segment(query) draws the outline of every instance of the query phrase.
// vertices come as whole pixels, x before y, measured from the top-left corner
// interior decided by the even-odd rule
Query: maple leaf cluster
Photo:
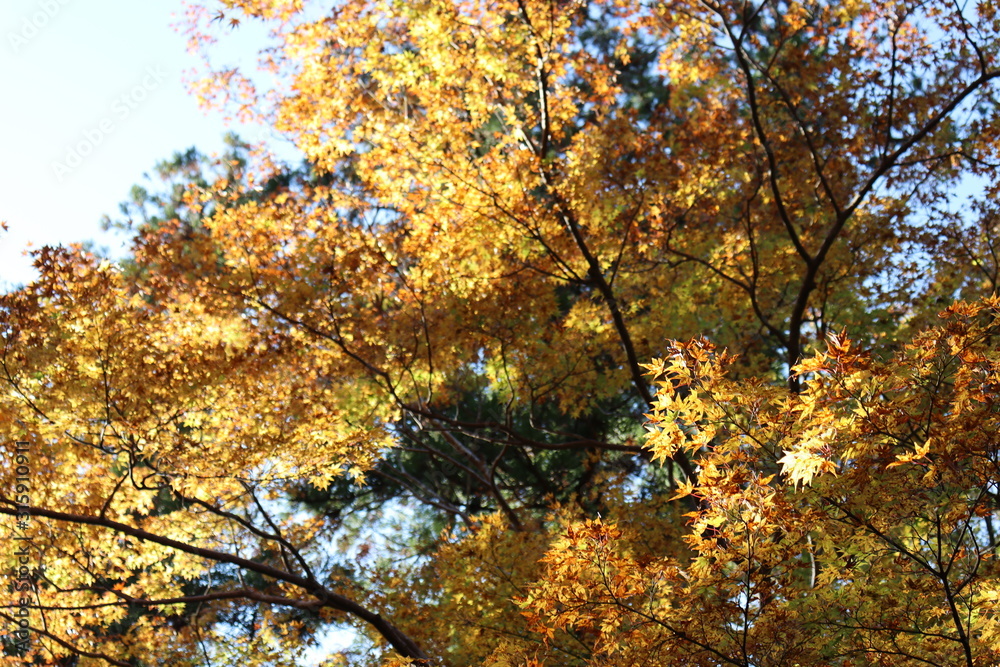
[[[305,160],[292,166],[231,136],[221,156],[185,151],[158,165],[157,192],[137,187],[118,224],[135,232],[129,259],[112,264],[75,247],[38,250],[39,280],[0,296],[0,432],[11,448],[0,466],[0,501],[12,580],[0,604],[0,648],[9,664],[82,665],[741,665],[992,665],[1000,663],[1000,443],[1000,251],[1000,63],[1000,18],[993,3],[680,0],[652,4],[629,0],[229,0],[191,3],[185,19],[191,47],[206,59],[192,93],[295,143]],[[270,30],[257,73],[211,67],[216,40],[256,22]]]

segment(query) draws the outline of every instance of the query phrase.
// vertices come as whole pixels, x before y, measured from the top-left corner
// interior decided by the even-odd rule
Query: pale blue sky
[[[0,289],[28,281],[34,275],[29,259],[21,255],[25,247],[94,239],[115,252],[122,244],[99,230],[101,214],[115,214],[131,188],[158,161],[193,145],[207,153],[222,149],[222,135],[230,128],[253,140],[265,138],[261,131],[227,127],[218,112],[203,113],[182,85],[182,75],[198,63],[194,56],[187,54],[185,38],[171,27],[183,11],[182,0],[1,0],[0,7],[0,214],[11,230],[0,237]],[[246,23],[223,44],[222,57],[227,64],[252,63],[262,34]]]

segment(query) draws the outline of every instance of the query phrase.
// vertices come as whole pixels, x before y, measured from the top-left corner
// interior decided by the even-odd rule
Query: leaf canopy
[[[115,265],[75,248],[46,248],[35,254],[40,280],[0,297],[0,429],[11,448],[1,460],[0,512],[8,516],[11,578],[0,612],[12,629],[1,647],[10,664],[153,665],[441,664],[446,665],[992,665],[1000,661],[996,518],[1000,496],[997,212],[1000,24],[994,3],[676,0],[654,4],[625,0],[339,0],[330,6],[293,0],[227,0],[191,4],[186,19],[191,46],[207,58],[194,94],[293,141],[306,159],[295,167],[233,137],[221,157],[185,151],[157,167],[161,182],[134,189],[116,224],[136,230],[131,256]],[[258,73],[211,67],[218,37],[254,21],[271,29]],[[331,633],[353,627],[354,645],[331,650]]]

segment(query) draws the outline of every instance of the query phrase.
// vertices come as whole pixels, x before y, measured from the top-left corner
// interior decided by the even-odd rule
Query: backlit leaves
[[[997,662],[996,575],[997,425],[996,275],[997,25],[992,7],[949,3],[482,0],[342,0],[329,5],[288,0],[230,0],[192,5],[185,18],[192,47],[207,59],[193,93],[296,144],[307,161],[293,169],[233,139],[226,155],[210,160],[191,150],[160,166],[168,193],[137,191],[124,211],[137,232],[131,257],[118,266],[70,248],[38,252],[40,279],[1,301],[4,438],[35,443],[31,549],[37,566],[37,662],[57,663],[65,653],[122,665],[154,653],[172,664],[293,664],[328,631],[353,623],[359,641],[329,659],[361,664],[612,665],[987,665]],[[270,32],[257,72],[211,65],[215,41],[256,21]],[[13,516],[16,502],[3,490],[1,510]],[[4,458],[5,490],[16,473]]]

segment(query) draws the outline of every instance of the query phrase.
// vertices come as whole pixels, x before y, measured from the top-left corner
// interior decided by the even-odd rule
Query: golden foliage
[[[325,634],[356,623],[358,645],[329,652],[327,663],[497,665],[992,665],[1000,661],[997,610],[998,396],[1000,361],[996,343],[999,24],[992,3],[675,0],[655,4],[618,0],[339,0],[331,6],[294,0],[228,0],[192,4],[186,15],[190,45],[209,59],[220,36],[258,21],[271,31],[260,74],[206,66],[194,94],[294,141],[307,163],[294,169],[246,146],[215,161],[175,161],[168,195],[147,201],[129,260],[116,266],[75,248],[38,251],[39,280],[0,299],[0,430],[6,443],[30,442],[30,492],[21,493],[16,450],[0,464],[0,511],[14,521],[8,545],[27,545],[29,564],[8,556],[31,597],[6,594],[0,619],[28,613],[33,644],[4,643],[5,658],[25,664],[170,664],[298,665],[326,643]],[[18,523],[19,497],[29,498],[31,519]]]

